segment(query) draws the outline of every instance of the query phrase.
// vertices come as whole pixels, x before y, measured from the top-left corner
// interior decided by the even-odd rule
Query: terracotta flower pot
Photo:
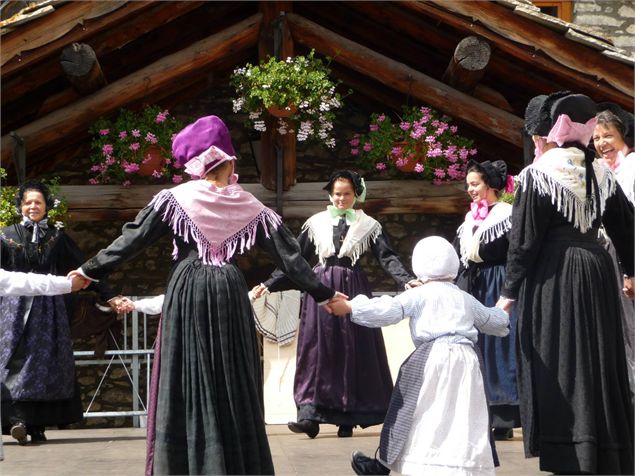
[[[284,118],[291,117],[297,111],[297,107],[292,104],[283,108],[279,108],[275,106],[268,107],[268,111],[273,117]]]
[[[415,152],[408,157],[407,158],[407,163],[399,165],[397,162],[399,158],[394,156],[395,167],[399,170],[406,173],[410,172],[414,172],[417,164],[423,164],[426,158],[426,151],[427,149],[425,145],[418,142],[415,147]],[[398,147],[403,148],[408,143],[404,142],[396,142],[393,147]]]
[[[145,176],[151,176],[155,170],[161,170],[165,158],[163,155],[163,153],[159,147],[155,145],[150,145],[145,151],[143,157],[144,157],[143,161],[139,165],[138,175]]]

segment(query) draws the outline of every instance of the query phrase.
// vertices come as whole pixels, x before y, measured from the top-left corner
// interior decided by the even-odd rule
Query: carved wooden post
[[[60,61],[62,67],[68,79],[75,90],[82,95],[88,95],[98,90],[107,85],[107,81],[103,73],[96,55],[93,49],[89,45],[81,43],[73,43],[63,49],[61,54]]]
[[[283,189],[288,190],[296,181],[296,148],[295,134],[289,134],[281,135],[277,133],[278,119],[271,117],[265,120],[267,130],[262,134],[261,149],[262,166],[261,175],[261,184],[271,190],[276,190],[276,179],[277,171],[275,146],[280,147],[283,152],[282,166],[283,170]],[[284,2],[261,2],[260,9],[263,15],[263,26],[259,40],[259,55],[261,60],[266,60],[268,56],[276,56],[280,60],[294,55],[293,42],[287,23],[285,15],[291,8],[291,2]]]

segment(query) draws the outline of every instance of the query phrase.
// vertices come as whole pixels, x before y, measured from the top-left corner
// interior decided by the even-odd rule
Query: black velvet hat
[[[505,162],[501,160],[497,160],[492,162],[486,161],[480,163],[470,159],[467,164],[467,170],[473,169],[477,169],[479,173],[483,176],[483,179],[488,186],[496,190],[502,190],[506,187],[507,171],[507,166]]]
[[[568,115],[571,121],[583,124],[595,117],[597,110],[597,106],[595,102],[586,95],[578,94],[570,94],[554,101],[551,107],[550,119],[551,118],[550,130],[556,122],[560,116],[564,114]]]
[[[360,197],[364,194],[365,190],[365,186],[363,182],[362,178],[358,173],[348,170],[339,170],[341,171],[336,171],[330,175],[327,185],[322,188],[327,191],[331,194],[333,190],[333,186],[335,181],[340,178],[344,178],[349,180],[352,182],[354,191],[356,197]]]
[[[529,101],[525,113],[525,130],[530,136],[534,135],[547,136],[553,124],[551,116],[551,108],[555,101],[561,98],[573,94],[569,91],[560,91],[547,95],[540,95],[536,96]]]

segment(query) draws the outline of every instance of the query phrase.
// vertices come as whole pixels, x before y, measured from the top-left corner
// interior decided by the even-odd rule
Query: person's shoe
[[[514,435],[513,434],[513,429],[509,428],[495,428],[494,431],[494,436],[495,440],[500,441],[504,441],[513,439]]]
[[[352,468],[357,475],[387,475],[390,473],[390,469],[386,467],[377,459],[368,457],[359,451],[353,451],[351,458],[351,464]]]
[[[11,427],[10,432],[11,436],[16,439],[19,445],[27,445],[27,432],[26,427],[23,422],[18,422]]]
[[[319,423],[312,420],[303,419],[298,422],[289,422],[288,427],[292,432],[297,433],[304,433],[311,438],[315,438],[319,432]]]
[[[31,442],[34,443],[41,443],[47,441],[44,431],[40,430],[35,430],[31,435]]]
[[[353,433],[353,427],[351,426],[344,425],[340,425],[337,433],[338,437],[352,437]]]

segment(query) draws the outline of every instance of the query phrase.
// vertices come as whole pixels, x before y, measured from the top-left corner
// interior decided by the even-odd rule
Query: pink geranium
[[[102,153],[104,156],[108,156],[112,154],[114,149],[112,144],[104,144],[102,148]]]
[[[109,129],[100,129],[99,131],[99,135],[104,136],[108,135],[110,131]]]

